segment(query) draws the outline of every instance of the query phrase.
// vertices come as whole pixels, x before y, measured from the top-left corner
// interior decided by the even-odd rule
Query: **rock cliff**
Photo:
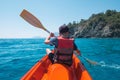
[[[66,24],[69,26],[71,35],[72,37],[81,38],[111,38],[116,37],[114,38],[118,37],[116,38],[120,37],[120,12],[118,12],[115,10],[108,10],[104,13],[92,14],[90,18],[89,16],[89,19],[85,20],[83,19],[79,20],[81,21],[76,23],[74,20],[73,23]]]

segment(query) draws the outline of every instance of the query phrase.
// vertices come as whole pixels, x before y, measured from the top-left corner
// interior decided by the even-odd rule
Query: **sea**
[[[34,64],[44,56],[46,55],[46,48],[47,48],[53,49],[53,46],[48,45],[44,44],[44,38],[34,39],[35,38],[31,39],[0,39],[0,80],[20,80],[20,79]],[[94,80],[120,80],[120,38],[100,38],[98,39],[94,38],[90,39],[82,38],[77,38],[76,37],[75,42],[78,48],[81,52],[81,55],[94,62],[99,63],[97,64],[91,64],[84,59],[84,58],[80,56],[78,57],[84,65],[93,79]]]

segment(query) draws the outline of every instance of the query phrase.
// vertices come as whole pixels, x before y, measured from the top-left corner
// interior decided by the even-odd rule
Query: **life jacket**
[[[55,50],[54,58],[54,62],[66,64],[69,66],[71,66],[72,62],[73,50],[74,45],[73,42],[74,41],[73,38],[66,38],[58,37],[58,46]]]

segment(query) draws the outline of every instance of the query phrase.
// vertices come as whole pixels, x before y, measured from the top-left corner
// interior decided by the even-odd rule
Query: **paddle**
[[[82,55],[78,55],[76,51],[73,52],[77,55],[75,56],[79,56],[86,60],[89,64],[95,65],[99,65],[99,63],[95,61],[91,60],[87,58]]]
[[[20,16],[29,23],[34,26],[44,30],[49,33],[51,32],[47,30],[42,24],[39,20],[40,19],[38,19],[33,15],[31,13],[24,9],[21,13]],[[82,57],[89,63],[94,65],[98,64],[98,63],[87,58],[83,56],[80,57]]]
[[[82,57],[89,63],[93,65],[98,65],[99,63],[95,61],[89,59],[83,56],[80,57]]]
[[[49,33],[51,32],[47,30],[42,24],[36,17],[26,10],[25,9],[21,12],[20,16],[29,23],[34,26],[42,29]]]

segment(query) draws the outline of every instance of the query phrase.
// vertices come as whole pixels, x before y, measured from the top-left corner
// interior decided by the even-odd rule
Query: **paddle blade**
[[[98,65],[99,63],[95,61],[89,59],[83,56],[82,56],[87,62],[93,65]]]
[[[98,65],[98,63],[87,58],[86,57],[86,61],[91,64],[94,65]]]
[[[50,33],[42,24],[36,17],[26,10],[25,9],[21,12],[20,16],[29,23],[34,26],[42,29],[48,32],[49,33]]]

